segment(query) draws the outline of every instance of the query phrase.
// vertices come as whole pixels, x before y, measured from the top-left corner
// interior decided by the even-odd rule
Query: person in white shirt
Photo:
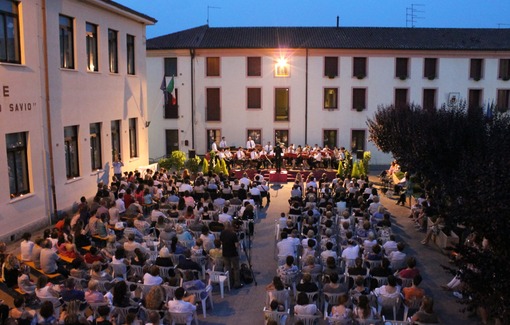
[[[346,260],[354,260],[359,257],[359,247],[353,240],[349,240],[348,242],[348,246],[343,250],[341,257]]]
[[[398,250],[397,247],[397,243],[395,240],[395,235],[391,234],[388,241],[385,243],[383,245],[384,252],[386,256],[389,256],[390,253]]]
[[[264,147],[264,149],[268,154],[272,152],[273,150],[273,145],[272,147],[271,142],[268,142]]]
[[[292,238],[288,238],[288,236],[287,232],[283,231],[280,233],[281,239],[277,244],[278,252],[278,256],[286,257],[287,256],[292,256],[296,259],[296,247],[295,242]]]
[[[331,242],[327,242],[326,245],[326,250],[322,251],[320,255],[322,261],[326,261],[327,258],[331,256],[335,258],[336,261],[338,257],[336,251],[333,250],[333,247],[335,245]]]
[[[224,206],[223,209],[223,213],[219,214],[218,219],[219,222],[224,224],[228,222],[231,223],[233,219],[231,215],[228,214],[229,208],[230,207]]]
[[[221,139],[220,143],[219,144],[219,148],[226,148],[228,147],[227,142],[224,136]]]
[[[174,299],[168,301],[168,310],[171,314],[172,312],[181,313],[189,313],[188,320],[187,324],[192,322],[193,318],[193,314],[196,310],[195,302],[194,299],[194,295],[190,296],[191,298],[184,297],[185,293],[184,288],[180,287],[175,290],[174,295]],[[182,300],[186,298],[186,301]]]
[[[214,141],[211,145],[211,151],[217,152],[218,151],[218,147],[216,143],[216,141]]]
[[[27,232],[25,232],[22,237],[22,241],[20,245],[21,255],[21,260],[24,261],[31,261],[32,257],[32,251],[34,246],[34,242],[31,241],[31,234]]]
[[[246,148],[249,149],[253,149],[255,148],[255,144],[254,139],[253,141],[251,137],[248,137],[248,139],[246,143]]]
[[[163,283],[163,279],[160,277],[159,273],[160,271],[158,266],[156,265],[152,265],[149,270],[149,272],[144,274],[143,279],[143,284],[146,285],[159,285]]]
[[[125,213],[126,210],[124,201],[123,197],[124,193],[120,193],[118,194],[118,198],[115,202],[115,205],[121,215]]]
[[[250,179],[248,178],[248,174],[246,173],[244,173],[242,178],[239,181],[239,183],[244,184],[246,189],[248,189],[251,183]]]

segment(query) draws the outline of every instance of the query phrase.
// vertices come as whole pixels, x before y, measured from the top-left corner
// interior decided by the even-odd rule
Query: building
[[[372,116],[379,105],[402,105],[413,102],[429,110],[448,102],[454,107],[463,99],[471,105],[483,106],[493,102],[501,109],[508,110],[510,89],[510,29],[382,28],[342,27],[260,27],[214,28],[201,26],[147,40],[148,106],[151,121],[149,150],[151,158],[158,158],[178,149],[185,151],[195,149],[198,154],[204,154],[209,148],[212,139],[219,141],[224,135],[229,145],[244,147],[249,134],[259,143],[274,142],[292,143],[296,145],[343,146],[350,150],[371,150],[373,164],[388,164],[392,157],[379,151],[368,139],[366,120]],[[174,79],[176,103],[165,99],[161,90],[163,75],[167,86]]]
[[[91,197],[96,194],[98,181],[109,182],[114,173],[111,167],[114,155],[119,155],[127,171],[148,163],[147,114],[146,100],[145,27],[156,22],[153,18],[141,14],[112,1],[102,0],[0,0],[0,152],[6,153],[0,161],[0,179],[8,180],[0,190],[0,240],[15,240],[24,231],[29,231],[47,225],[56,211],[68,209],[83,196]]]

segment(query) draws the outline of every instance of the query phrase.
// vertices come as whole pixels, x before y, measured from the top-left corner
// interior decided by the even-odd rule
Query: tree
[[[510,116],[497,113],[484,115],[482,109],[475,107],[467,108],[464,102],[459,109],[444,106],[437,110],[424,110],[414,105],[402,108],[389,107],[379,107],[373,119],[368,119],[370,138],[383,152],[392,153],[404,170],[417,174],[426,192],[437,203],[438,211],[445,219],[447,228],[452,229],[459,225],[476,234],[478,238],[486,238],[489,242],[488,250],[461,244],[458,248],[459,252],[458,267],[462,270],[461,278],[464,283],[463,295],[472,299],[464,299],[465,303],[482,307],[490,314],[507,319],[510,315],[507,302],[510,298],[510,254],[507,247],[510,230],[510,204],[508,198],[510,191],[510,149]]]

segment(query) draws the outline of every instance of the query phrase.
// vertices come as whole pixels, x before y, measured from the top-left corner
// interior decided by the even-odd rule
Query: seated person
[[[424,323],[439,323],[437,316],[434,312],[433,309],[433,300],[432,298],[428,296],[424,296],[419,310],[413,315],[411,319],[414,323],[418,321]]]

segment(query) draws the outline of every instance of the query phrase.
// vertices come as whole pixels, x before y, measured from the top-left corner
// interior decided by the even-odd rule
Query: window
[[[135,37],[132,35],[128,34],[126,38],[127,61],[127,74],[132,75],[136,74],[135,73]]]
[[[87,71],[98,71],[98,44],[97,25],[90,23],[86,23],[86,41],[87,63]]]
[[[338,108],[338,88],[325,88],[324,91],[324,108],[327,109],[334,109]]]
[[[19,2],[10,0],[0,0],[0,62],[21,63],[20,38],[18,10]]]
[[[364,130],[352,130],[351,133],[351,145],[352,153],[353,155],[359,151],[365,151],[365,135],[366,131]]]
[[[437,93],[436,89],[423,89],[423,109],[428,110],[434,110],[436,107],[436,93]]]
[[[497,107],[498,111],[503,112],[505,112],[509,110],[510,106],[510,89],[499,89],[497,92]]]
[[[432,80],[436,78],[437,76],[437,59],[435,58],[425,58],[424,61],[424,78],[429,78],[427,79]]]
[[[173,99],[171,95],[165,92],[165,103],[164,118],[169,119],[175,119],[179,118],[178,105],[178,89],[174,87],[174,91],[175,99]]]
[[[108,51],[109,59],[109,71],[112,73],[118,73],[118,32],[114,30],[109,29],[108,32],[108,47],[109,53]]]
[[[27,145],[27,133],[25,132],[6,134],[7,161],[10,193],[10,197],[13,198],[30,192],[28,172]]]
[[[325,57],[324,66],[324,76],[331,78],[338,76],[338,57]]]
[[[408,103],[408,89],[395,89],[395,93],[394,104],[396,108],[403,108],[407,107]]]
[[[498,77],[503,80],[508,81],[506,80],[510,80],[510,59],[500,59],[499,62],[499,72]]]
[[[111,121],[111,139],[112,157],[112,161],[114,161],[117,156],[120,160],[122,160],[121,149],[121,135],[120,120],[113,120],[115,121]]]
[[[90,138],[91,160],[91,170],[97,170],[102,168],[102,164],[101,143],[101,123],[90,123]]]
[[[59,26],[60,50],[60,54],[61,68],[74,69],[74,37],[73,18],[61,15],[59,17]]]
[[[289,77],[290,75],[290,66],[288,60],[285,58],[280,58],[278,59],[277,59],[274,66],[275,66],[275,71],[274,69],[275,75],[275,77]]]
[[[210,129],[206,131],[207,137],[206,141],[207,145],[207,151],[209,152],[212,148],[212,143],[215,141],[218,147],[221,139],[221,130],[219,129]]]
[[[482,77],[483,71],[482,73],[483,59],[471,59],[470,62],[470,78],[476,81],[479,81]]]
[[[261,132],[263,132],[259,129],[248,129],[247,132],[247,140],[250,136],[253,141],[254,141],[256,145],[261,145],[262,137]]]
[[[220,76],[220,58],[218,57],[207,57],[206,60],[206,76]]]
[[[283,143],[285,147],[288,147],[289,145],[289,131],[285,129],[281,129],[279,130],[275,130],[274,139],[275,146],[276,145],[280,145],[278,144]]]
[[[469,90],[468,105],[468,109],[477,109],[482,107],[482,91],[479,89],[471,89]]]
[[[351,108],[361,111],[365,109],[366,109],[366,89],[364,88],[353,88],[353,107]]]
[[[261,88],[247,88],[247,108],[250,109],[258,109],[262,108],[261,103]]]
[[[138,157],[137,135],[137,118],[130,118],[129,121],[129,136],[130,154],[130,158],[133,158]]]
[[[64,128],[65,159],[66,165],[66,175],[68,179],[80,176],[79,169],[79,163],[78,140],[78,126],[69,126]]]
[[[337,130],[335,129],[331,130],[323,130],[323,147],[325,147],[332,148],[337,147]]]
[[[247,76],[261,76],[261,57],[247,57]]]
[[[367,59],[364,57],[354,57],[353,60],[353,76],[359,78],[357,79],[362,79],[367,76],[367,71],[366,67],[367,63]]]
[[[177,76],[177,58],[164,58],[164,62],[165,76],[171,77],[173,76]]]
[[[206,102],[207,107],[206,108],[206,121],[220,121],[221,119],[220,96],[220,88],[208,88],[207,87],[206,92],[207,97]]]
[[[276,88],[275,91],[275,121],[289,121],[289,88]]]
[[[395,74],[396,78],[403,80],[407,79],[409,75],[408,69],[409,59],[407,58],[396,58],[396,67]]]

